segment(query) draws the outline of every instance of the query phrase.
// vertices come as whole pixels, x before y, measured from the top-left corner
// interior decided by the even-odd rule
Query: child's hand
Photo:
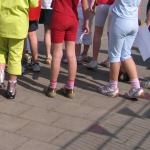
[[[83,33],[85,34],[89,34],[90,30],[89,28],[89,24],[88,20],[84,23],[83,28]]]
[[[92,0],[90,6],[90,10],[93,14],[95,12],[96,2],[96,0]]]

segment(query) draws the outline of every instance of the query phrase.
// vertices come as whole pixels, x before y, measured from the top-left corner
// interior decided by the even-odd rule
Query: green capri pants
[[[10,38],[0,37],[0,64],[7,64],[8,66],[7,71],[9,74],[16,75],[21,75],[22,70],[21,66],[21,62],[23,50],[24,44],[24,39],[12,39]]]

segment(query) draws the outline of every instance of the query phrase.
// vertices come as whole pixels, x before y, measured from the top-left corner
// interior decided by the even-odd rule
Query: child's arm
[[[95,11],[96,4],[97,0],[91,0],[90,7],[90,11],[93,12]]]
[[[39,1],[40,0],[29,0],[29,7],[33,7],[31,8],[35,7],[38,7]]]
[[[89,33],[89,15],[90,17],[89,8],[88,0],[82,0],[82,9],[83,7],[82,11],[83,9],[84,23],[83,28],[84,32]]]

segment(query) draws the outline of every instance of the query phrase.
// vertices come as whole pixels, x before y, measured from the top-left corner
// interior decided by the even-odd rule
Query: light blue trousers
[[[139,18],[135,19],[122,18],[118,16],[113,13],[112,15],[111,22],[109,29],[109,59],[111,63],[113,63],[127,60],[127,59],[131,58],[131,50],[132,46],[137,34],[138,30],[138,19]]]

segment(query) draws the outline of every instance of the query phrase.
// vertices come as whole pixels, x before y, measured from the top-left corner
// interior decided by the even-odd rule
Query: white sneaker
[[[126,96],[131,99],[135,99],[140,97],[144,95],[144,90],[141,88],[136,89],[132,88],[131,88],[127,94],[126,92]]]
[[[40,67],[39,63],[33,63],[32,66],[32,71],[35,72],[40,72]]]
[[[108,84],[102,87],[99,87],[98,90],[98,92],[106,96],[113,97],[117,97],[119,94],[119,89],[118,88],[114,89],[109,85],[111,84]]]
[[[92,60],[91,62],[87,64],[87,68],[92,69],[97,69],[98,64],[96,60]]]

